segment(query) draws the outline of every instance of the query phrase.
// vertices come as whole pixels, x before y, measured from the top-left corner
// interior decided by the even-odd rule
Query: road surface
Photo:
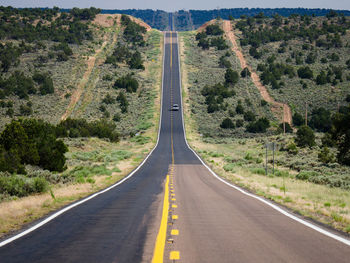
[[[175,112],[170,111],[171,105],[175,103],[182,107],[178,55],[177,34],[166,32],[165,37],[162,113],[159,140],[156,148],[141,168],[130,178],[118,186],[64,213],[38,229],[0,248],[0,262],[151,262],[162,215],[163,198],[169,200],[170,205],[164,254],[164,262],[173,262],[170,257],[183,262],[350,262],[350,247],[341,242],[320,233],[284,215],[267,205],[230,187],[213,176],[188,147],[184,138],[181,111]],[[164,196],[166,176],[170,174],[169,196]]]

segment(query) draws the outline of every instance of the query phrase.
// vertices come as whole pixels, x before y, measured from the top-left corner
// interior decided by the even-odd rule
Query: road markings
[[[163,61],[162,70],[162,82],[161,86],[160,107],[160,113],[158,125],[158,134],[156,144],[153,148],[141,163],[127,176],[121,180],[114,184],[96,193],[70,205],[56,212],[50,216],[24,231],[3,241],[0,242],[0,248],[30,233],[43,226],[67,211],[72,209],[112,189],[118,186],[126,181],[134,175],[144,164],[152,154],[157,147],[159,143],[162,124],[163,107],[164,73],[165,50],[166,34],[163,38],[164,47],[162,61]]]
[[[179,230],[177,229],[172,229],[171,231],[171,235],[179,235]]]
[[[178,219],[178,215],[172,215],[172,219],[174,220]]]
[[[172,208],[177,208],[177,205],[176,204],[172,204]]]
[[[152,263],[162,263],[163,261],[164,250],[166,239],[167,224],[168,220],[169,208],[169,194],[168,190],[169,180],[169,176],[166,177],[165,189],[163,205],[163,209],[161,222],[157,238],[153,256],[152,261]]]
[[[180,258],[180,252],[178,251],[172,251],[171,250],[169,259],[172,260],[179,260]]]

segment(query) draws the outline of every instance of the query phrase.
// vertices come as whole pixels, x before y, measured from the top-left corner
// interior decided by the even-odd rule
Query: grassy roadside
[[[160,112],[161,85],[163,40],[159,31],[149,31],[152,38],[152,47],[147,54],[148,61],[145,65],[145,71],[142,73],[147,80],[147,84],[145,84],[152,94],[150,98],[144,106],[145,111],[142,115],[142,119],[149,124],[147,129],[142,129],[142,132],[131,138],[122,140],[118,143],[112,143],[95,138],[85,139],[87,138],[66,139],[65,142],[69,148],[67,155],[67,164],[68,168],[64,173],[51,175],[63,178],[74,178],[71,182],[58,184],[52,187],[50,191],[46,193],[0,202],[0,238],[16,230],[20,229],[24,225],[42,217],[51,212],[109,186],[119,181],[127,175],[140,164],[154,146],[157,140]],[[154,43],[157,38],[159,43]]]
[[[278,136],[270,136],[265,138],[217,139],[203,138],[198,131],[198,126],[195,114],[191,110],[191,104],[192,100],[189,97],[189,89],[193,84],[189,79],[188,75],[197,69],[188,63],[186,50],[187,46],[186,39],[186,33],[180,33],[180,39],[181,63],[184,106],[184,116],[187,139],[190,145],[217,174],[226,179],[259,195],[269,199],[290,209],[302,215],[313,219],[345,232],[350,232],[350,194],[349,190],[320,185],[296,179],[296,170],[291,169],[289,165],[290,159],[297,158],[306,159],[310,158],[310,167],[317,165],[315,158],[317,159],[317,154],[315,153],[311,156],[303,155],[302,151],[297,156],[292,158],[287,152],[278,151],[277,161],[279,160],[275,175],[271,174],[272,167],[269,163],[269,173],[267,177],[263,168],[264,162],[264,150],[263,146],[266,140],[270,141],[277,140],[290,141],[293,137],[278,138]],[[343,170],[348,168],[337,168]]]

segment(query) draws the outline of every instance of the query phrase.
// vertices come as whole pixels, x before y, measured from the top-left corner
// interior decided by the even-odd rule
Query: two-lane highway
[[[128,180],[106,192],[65,212],[36,230],[0,248],[0,262],[151,262],[160,223],[164,217],[168,220],[164,256],[164,261],[197,262],[350,262],[350,247],[343,242],[338,241],[307,226],[284,214],[267,204],[232,187],[216,178],[201,162],[187,145],[184,135],[182,116],[182,111],[170,112],[173,103],[179,104],[182,110],[181,93],[181,84],[177,38],[177,34],[166,32],[165,43],[161,124],[158,144],[144,164]],[[169,204],[169,214],[162,216],[163,197]],[[165,191],[164,184],[169,173],[169,188]]]
[[[150,156],[135,174],[123,183],[112,189],[84,203],[69,210],[32,232],[10,243],[0,247],[0,262],[132,262],[151,261],[160,218],[160,212],[162,204],[162,194],[164,190],[164,183],[169,167],[172,162],[171,145],[171,87],[179,87],[179,78],[172,78],[172,72],[179,73],[178,62],[171,59],[178,50],[170,48],[170,33],[165,33],[162,105],[161,124],[158,144]],[[182,133],[182,125],[181,112],[174,116],[174,132],[175,150],[180,152],[180,148],[185,147],[185,142]],[[186,147],[184,152],[175,156],[175,162],[186,160],[189,153],[192,158],[192,163],[199,163],[198,159],[193,158],[193,154]],[[181,105],[181,101],[178,91],[173,97],[173,101]]]

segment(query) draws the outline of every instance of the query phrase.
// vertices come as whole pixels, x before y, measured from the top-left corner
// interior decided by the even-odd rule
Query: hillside
[[[186,134],[189,143],[214,171],[225,179],[309,218],[319,221],[345,232],[350,232],[350,213],[348,193],[350,185],[349,136],[350,99],[349,78],[349,18],[330,13],[327,17],[295,16],[288,18],[277,16],[270,18],[257,16],[253,18],[230,20],[213,19],[207,22],[196,31],[180,33],[181,53]],[[289,117],[282,118],[282,113],[290,109]],[[305,103],[307,103],[307,122],[305,122]],[[287,122],[283,133],[283,120]],[[292,128],[287,124],[291,120]]]
[[[49,35],[46,39],[37,39],[34,35],[30,40],[23,36],[3,35],[2,40],[2,70],[1,103],[2,107],[0,111],[1,128],[14,117],[36,117],[57,124],[61,119],[74,118],[84,118],[90,121],[104,117],[111,120],[115,117],[118,123],[117,129],[124,136],[138,132],[137,124],[143,123],[139,118],[144,118],[143,114],[146,110],[143,104],[153,96],[147,89],[154,79],[150,76],[149,67],[159,51],[150,46],[146,46],[144,41],[134,44],[126,42],[133,35],[127,36],[124,32],[121,23],[121,15],[109,15],[95,14],[92,19],[70,25],[76,28],[81,25],[84,29],[72,36],[70,41],[59,42],[60,40]],[[119,78],[130,73],[134,74],[136,81],[141,84],[136,93],[139,97],[129,92],[125,93],[129,105],[128,110],[123,114],[114,101],[119,93],[118,89],[113,88],[114,82]],[[106,63],[107,58],[119,45],[123,46],[129,45],[132,51],[127,56],[138,53],[140,57],[140,65],[128,66],[125,59],[110,63]],[[42,25],[38,34],[45,31],[50,26],[60,26],[59,24],[71,23],[69,15],[65,18],[60,13],[55,13],[56,19],[52,21],[43,19],[40,23]],[[155,41],[160,41],[160,33],[153,31],[146,34],[144,39],[153,45]],[[13,78],[17,79],[17,87],[12,90],[8,87]],[[8,68],[4,68],[8,57],[11,53],[16,55],[8,64]],[[136,22],[146,27],[149,32],[151,27],[140,21]],[[42,85],[39,79],[40,76],[47,77]],[[34,18],[32,23],[37,24],[40,22]],[[110,102],[106,101],[106,96],[111,97]],[[9,26],[10,21],[6,21]],[[146,66],[147,70],[142,69]]]
[[[126,15],[116,14],[112,15],[100,14],[98,9],[73,9],[68,13],[58,9],[17,9],[0,7],[0,14],[0,170],[0,231],[1,235],[64,205],[106,187],[123,178],[139,164],[156,142],[158,127],[162,61],[162,34],[142,21]]]
[[[267,18],[251,18],[237,21],[233,24],[235,28],[234,32],[238,39],[248,63],[259,76],[273,98],[289,105],[294,113],[305,115],[306,106],[310,112],[321,107],[334,112],[342,106],[348,105],[345,99],[349,93],[350,70],[349,63],[350,36],[349,32],[350,18],[336,15],[332,17],[304,17],[296,16],[288,18],[277,16],[273,19]]]

